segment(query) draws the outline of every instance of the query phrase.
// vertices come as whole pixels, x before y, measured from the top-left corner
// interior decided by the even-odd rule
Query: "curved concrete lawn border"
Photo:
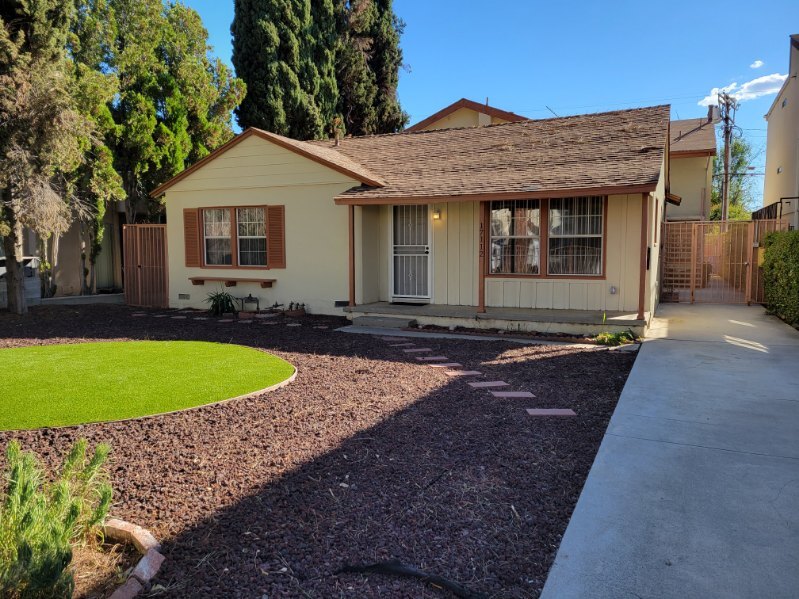
[[[148,530],[120,519],[111,518],[103,525],[103,533],[106,539],[118,543],[133,544],[142,557],[138,561],[125,582],[112,593],[109,599],[131,599],[150,588],[152,579],[156,576],[165,559],[162,553],[160,544]]]

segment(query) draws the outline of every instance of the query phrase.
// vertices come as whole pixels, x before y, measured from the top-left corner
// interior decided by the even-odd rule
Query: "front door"
[[[430,237],[429,211],[427,205],[403,205],[393,207],[392,243],[392,301],[403,302],[429,302],[431,298]]]

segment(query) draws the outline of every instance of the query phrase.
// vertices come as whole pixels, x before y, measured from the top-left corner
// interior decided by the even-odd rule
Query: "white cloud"
[[[764,65],[763,61],[758,59],[753,62],[750,66],[750,68],[754,69],[758,69]]]
[[[721,88],[713,88],[708,96],[699,101],[697,105],[704,106],[716,105],[718,100],[718,93],[723,92],[728,93],[740,102],[742,102],[777,93],[780,89],[787,76],[776,73],[753,79],[740,85],[736,82]]]

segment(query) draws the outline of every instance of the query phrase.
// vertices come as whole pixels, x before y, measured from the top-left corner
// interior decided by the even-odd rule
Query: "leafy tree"
[[[0,229],[6,257],[6,276],[9,310],[19,314],[26,313],[23,272],[23,227],[30,227],[41,239],[67,229],[78,203],[70,188],[70,176],[84,161],[85,142],[91,135],[91,123],[80,114],[72,95],[71,66],[65,51],[68,37],[76,16],[73,4],[58,0],[16,0],[0,4],[0,157]]]
[[[755,157],[753,148],[748,141],[740,137],[734,137],[731,144],[730,181],[728,219],[733,220],[745,220],[751,218],[751,208],[755,202],[753,187],[753,180],[749,173],[749,168]],[[721,203],[724,174],[724,159],[723,150],[714,157],[710,220],[721,220]]]

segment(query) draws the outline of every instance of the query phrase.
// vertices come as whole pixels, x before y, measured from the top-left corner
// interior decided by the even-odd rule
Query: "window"
[[[537,275],[540,271],[540,200],[523,200],[517,201],[491,202],[490,209],[490,274],[514,274]]]
[[[205,265],[232,265],[231,222],[231,211],[227,209],[203,209],[203,224]]]
[[[603,234],[604,226],[604,198],[599,196],[562,198],[549,200],[548,224],[548,274],[553,275],[602,275]]]
[[[263,207],[236,208],[238,251],[238,265],[243,266],[267,266],[267,260],[265,212]]]

